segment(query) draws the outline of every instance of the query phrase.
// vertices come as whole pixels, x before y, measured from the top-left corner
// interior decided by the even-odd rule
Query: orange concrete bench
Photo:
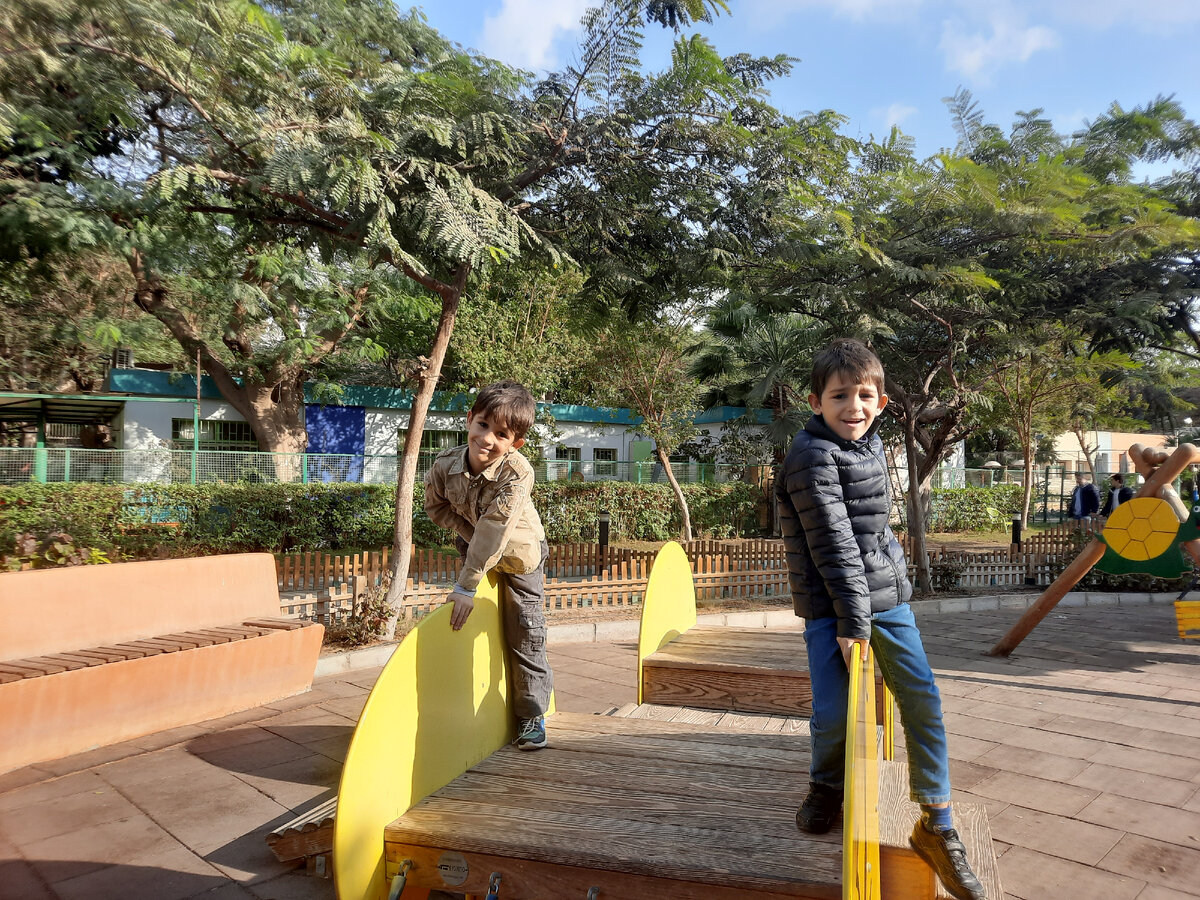
[[[4,740],[0,742],[0,772],[247,709],[310,689],[325,629],[304,620],[280,618],[274,558],[268,554],[237,555],[15,572],[0,575],[0,720],[5,722]]]

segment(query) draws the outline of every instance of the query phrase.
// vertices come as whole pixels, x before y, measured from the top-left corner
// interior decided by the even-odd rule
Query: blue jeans
[[[940,697],[910,605],[904,603],[873,615],[870,643],[884,680],[895,697],[906,737],[911,799],[919,804],[949,803],[951,791],[946,737],[942,718]],[[813,714],[811,718],[811,781],[840,790],[844,787],[845,746],[849,677],[837,640],[837,617],[807,620],[805,634],[813,698]]]

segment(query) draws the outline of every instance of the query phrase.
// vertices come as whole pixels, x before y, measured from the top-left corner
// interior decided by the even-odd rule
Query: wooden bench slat
[[[103,646],[97,650],[123,654],[123,659],[133,659],[156,655],[162,652],[160,649],[147,646],[139,646],[134,642],[129,642]]]
[[[309,620],[294,618],[256,618],[242,622],[244,626],[288,631],[310,626],[315,624]]]
[[[92,664],[81,659],[76,659],[68,656],[56,654],[48,654],[40,656],[27,658],[20,661],[24,664],[39,665],[58,668],[58,671],[70,671],[87,667]]]
[[[18,675],[23,678],[40,677],[44,675],[65,671],[65,667],[44,666],[25,660],[10,660],[3,663],[0,667],[7,673]]]
[[[212,646],[219,643],[216,638],[192,631],[184,631],[162,636],[166,640],[176,640],[189,643],[195,648],[208,646]]]
[[[86,654],[80,651],[71,651],[71,652],[55,654],[47,654],[48,658],[79,663],[83,667],[88,667],[101,665],[105,663],[105,659],[97,655]]]

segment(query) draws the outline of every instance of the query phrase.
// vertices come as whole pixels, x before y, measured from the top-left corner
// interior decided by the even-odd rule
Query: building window
[[[422,433],[421,444],[418,456],[418,475],[422,477],[428,472],[437,456],[445,450],[460,446],[466,443],[467,433],[463,431],[441,430],[426,430]],[[401,452],[408,432],[402,428],[398,433],[397,453]]]
[[[258,445],[249,423],[242,421],[200,420],[199,449],[206,451],[258,451]],[[193,446],[193,419],[172,419],[172,448],[178,450],[191,450]]]
[[[597,448],[593,450],[594,469],[596,477],[617,477],[617,450],[613,448]]]
[[[568,447],[559,445],[556,450],[556,459],[574,462],[581,462],[581,448],[577,447]]]

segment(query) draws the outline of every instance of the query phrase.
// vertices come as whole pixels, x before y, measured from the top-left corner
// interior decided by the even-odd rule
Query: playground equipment
[[[1134,443],[1129,450],[1129,457],[1144,482],[1133,498],[1117,508],[1100,534],[1096,535],[999,642],[988,653],[992,656],[1008,656],[1064,596],[1094,567],[1111,574],[1143,573],[1169,578],[1181,576],[1189,567],[1182,556],[1185,551],[1200,563],[1200,553],[1191,542],[1200,537],[1193,512],[1184,505],[1172,486],[1173,481],[1190,465],[1200,460],[1200,448],[1193,444],[1182,444],[1171,453]],[[1200,637],[1200,626],[1192,625],[1192,616],[1200,617],[1199,604],[1190,604],[1181,599],[1176,605],[1181,637],[1190,637],[1184,632],[1194,630]]]
[[[366,703],[346,759],[334,835],[334,876],[340,900],[372,900],[424,898],[431,888],[502,900],[643,900],[694,900],[867,897],[940,898],[933,872],[907,847],[907,835],[918,814],[901,779],[880,770],[878,794],[871,787],[869,770],[859,777],[863,760],[878,755],[871,676],[853,693],[857,726],[847,815],[852,837],[850,875],[843,876],[841,834],[805,835],[796,830],[793,818],[807,784],[810,751],[802,735],[634,716],[556,713],[549,722],[549,748],[525,754],[509,744],[513,729],[496,581],[488,580],[477,594],[474,612],[461,632],[450,631],[448,607],[426,616],[397,649]],[[663,636],[677,630],[654,599],[690,593],[691,575],[681,548],[674,546],[655,564],[645,598],[648,621],[662,621]],[[996,897],[1001,896],[983,808],[960,807],[960,828],[969,845],[987,855],[971,861]]]
[[[695,708],[809,717],[812,713],[812,694],[803,632],[697,624],[696,597],[690,565],[680,546],[670,542],[659,551],[652,572],[658,575],[649,585],[643,603],[638,649],[638,702]],[[875,670],[876,721],[884,725],[888,748],[892,744],[893,703],[879,672]]]

